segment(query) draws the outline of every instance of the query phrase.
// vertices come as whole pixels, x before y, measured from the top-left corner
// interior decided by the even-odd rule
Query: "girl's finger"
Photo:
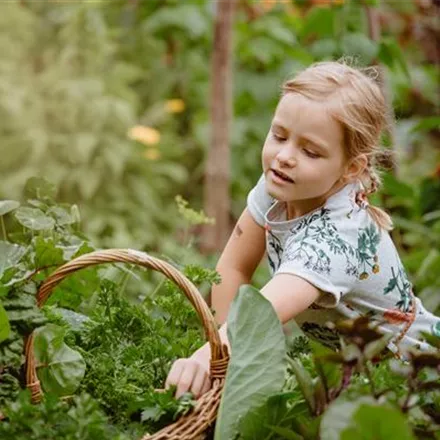
[[[198,368],[192,383],[191,390],[191,391],[197,399],[201,394],[202,389],[207,376],[208,376],[207,371],[202,368]]]
[[[203,395],[211,389],[212,384],[211,379],[209,375],[207,375],[203,384],[200,394],[201,396]]]
[[[183,371],[184,365],[184,364],[181,359],[178,359],[178,360],[174,362],[168,375],[165,384],[165,389],[168,389],[170,386],[178,384],[180,377]]]
[[[197,368],[196,364],[192,363],[187,363],[184,368],[177,384],[176,398],[179,398],[183,393],[188,392],[191,388],[194,378],[197,372]]]

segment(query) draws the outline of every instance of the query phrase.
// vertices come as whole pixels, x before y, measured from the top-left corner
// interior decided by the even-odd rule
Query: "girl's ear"
[[[355,158],[350,160],[346,166],[345,171],[342,177],[343,180],[347,181],[351,181],[359,177],[367,170],[368,166],[368,159],[365,154],[361,154]]]

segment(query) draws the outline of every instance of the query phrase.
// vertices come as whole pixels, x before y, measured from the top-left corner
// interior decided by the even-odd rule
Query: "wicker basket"
[[[123,249],[109,249],[111,250],[96,251],[79,257],[65,264],[52,273],[41,286],[37,294],[37,303],[40,308],[49,297],[52,291],[66,276],[83,268],[103,263],[116,262],[121,262],[133,264],[157,270],[176,283],[185,293],[202,321],[206,337],[211,347],[211,363],[210,368],[212,383],[212,388],[198,399],[196,406],[189,414],[183,416],[171,425],[152,435],[145,435],[141,440],[193,440],[203,438],[207,429],[215,421],[223,387],[229,357],[227,347],[221,343],[215,320],[206,303],[194,285],[182,274],[168,263],[139,251]],[[37,376],[33,351],[33,333],[27,338],[25,347],[26,363],[26,383],[32,394],[33,403],[39,402],[43,393]]]

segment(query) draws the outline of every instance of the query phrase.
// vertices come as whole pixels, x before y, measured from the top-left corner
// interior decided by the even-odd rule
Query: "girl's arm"
[[[290,274],[279,274],[273,278],[262,288],[261,292],[271,303],[280,321],[283,324],[295,317],[308,308],[320,296],[320,290],[301,277]],[[210,359],[210,348],[208,343],[207,343],[194,353],[191,358],[205,362]],[[221,341],[225,343],[230,351],[230,345],[227,336],[227,325],[225,322],[219,330]]]
[[[274,308],[281,323],[285,323],[305,310],[319,297],[320,293],[318,289],[303,278],[290,274],[280,274],[273,277],[264,287],[261,291],[264,296],[269,300]],[[188,359],[179,359],[173,366],[167,378],[166,387],[173,384],[177,385],[176,398],[187,391],[192,391],[198,397],[210,389],[209,369],[210,351],[209,343],[207,343],[198,350]],[[220,339],[227,345],[230,351],[230,345],[227,336],[227,325],[225,322],[220,329]]]
[[[221,275],[222,280],[220,284],[213,286],[211,292],[211,306],[215,313],[215,319],[219,325],[223,324],[226,320],[230,305],[237,292],[241,284],[250,284],[253,275],[265,252],[265,232],[263,228],[255,222],[247,208],[246,208],[240,217],[220,257],[216,267],[217,272]]]

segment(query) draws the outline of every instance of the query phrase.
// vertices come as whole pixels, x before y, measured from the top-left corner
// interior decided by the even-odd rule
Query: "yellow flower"
[[[131,128],[128,133],[128,137],[133,140],[135,140],[146,145],[153,145],[157,144],[160,140],[160,132],[154,128],[138,125]]]
[[[160,151],[157,149],[147,149],[144,153],[144,157],[149,160],[154,161],[160,158]]]
[[[375,264],[372,269],[373,271],[373,273],[377,273],[381,270],[380,269],[379,265]]]
[[[366,272],[362,272],[364,273],[361,273],[359,277],[361,279],[359,280],[364,280],[368,278],[368,274]]]
[[[166,101],[165,106],[166,111],[170,113],[179,113],[184,111],[185,107],[185,102],[181,99],[172,99]]]

